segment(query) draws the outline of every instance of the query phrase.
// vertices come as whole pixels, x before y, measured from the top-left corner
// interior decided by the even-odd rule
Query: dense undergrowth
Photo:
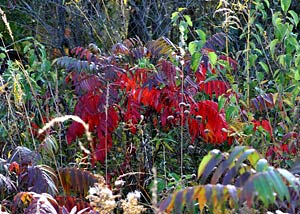
[[[94,42],[85,47],[74,47],[67,55],[52,59],[48,58],[49,48],[36,39],[28,36],[20,41],[14,41],[14,36],[4,12],[0,10],[7,34],[1,34],[0,60],[1,64],[0,107],[0,146],[2,153],[0,161],[0,210],[4,213],[259,213],[275,212],[299,213],[299,118],[300,48],[298,30],[299,17],[292,7],[294,3],[288,0],[281,0],[280,4],[266,0],[262,1],[240,1],[229,3],[223,0],[216,4],[214,16],[224,19],[214,33],[195,25],[186,8],[180,8],[171,15],[173,27],[178,29],[178,45],[163,36],[145,43],[137,37],[129,38],[110,47],[105,47],[105,54]]]

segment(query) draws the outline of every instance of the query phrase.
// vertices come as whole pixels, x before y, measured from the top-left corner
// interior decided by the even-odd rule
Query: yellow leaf
[[[5,89],[8,85],[8,83],[3,84],[5,85],[0,86],[0,94],[3,94],[6,90]]]
[[[274,93],[273,96],[273,103],[275,104],[278,98],[279,93]]]
[[[244,101],[240,100],[238,101],[246,108],[248,108],[248,106]]]
[[[222,5],[222,2],[224,1],[220,0],[218,5],[216,9],[218,10]]]
[[[184,7],[180,7],[179,9],[178,7],[178,12],[183,12],[181,11],[188,9]]]
[[[259,83],[262,85],[269,81],[270,80],[264,80]]]
[[[199,208],[201,212],[202,212],[202,211],[204,208],[206,204],[207,199],[206,198],[205,192],[205,188],[206,187],[202,186],[196,191],[195,190],[195,195],[199,196],[198,197]]]
[[[290,106],[291,107],[293,107],[294,106],[292,102],[287,98],[282,101],[284,102]]]

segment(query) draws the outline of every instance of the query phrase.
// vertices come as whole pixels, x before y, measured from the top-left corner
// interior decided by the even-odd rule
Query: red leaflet
[[[136,133],[136,126],[138,123],[141,117],[140,110],[141,112],[141,108],[138,102],[131,98],[129,98],[127,102],[127,110],[124,115],[124,119],[126,122],[127,127],[131,130],[132,133]]]
[[[18,175],[20,175],[20,167],[18,163],[14,161],[14,162],[11,163],[9,167],[9,171],[12,172],[14,172]]]
[[[198,70],[196,71],[195,76],[198,83],[202,83],[206,78],[206,75],[207,69],[204,63],[201,63]]]
[[[84,128],[80,123],[74,122],[69,126],[69,127],[67,131],[66,137],[67,139],[67,143],[70,144],[78,137],[82,137],[84,132]]]
[[[162,62],[162,66],[161,70],[165,73],[167,80],[167,85],[168,85],[170,89],[175,89],[176,85],[175,81],[176,73],[176,67],[171,63],[164,60]]]
[[[228,84],[226,82],[219,80],[212,80],[208,82],[203,82],[199,84],[199,90],[202,91],[203,91],[210,96],[211,100],[213,96],[214,93],[216,97],[217,98],[222,95],[227,93],[227,91],[229,88]]]

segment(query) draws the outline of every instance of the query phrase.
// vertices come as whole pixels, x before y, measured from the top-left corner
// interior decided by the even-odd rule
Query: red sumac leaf
[[[79,123],[74,121],[70,126],[67,131],[66,137],[67,139],[67,143],[70,144],[78,137],[82,137],[85,131],[85,130],[82,124]]]

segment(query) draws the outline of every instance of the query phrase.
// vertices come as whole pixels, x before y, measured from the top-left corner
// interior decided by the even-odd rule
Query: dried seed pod
[[[193,145],[189,145],[188,147],[188,151],[191,152],[193,152],[195,148]]]
[[[192,180],[195,180],[197,176],[195,175],[197,174],[192,174],[191,177]]]
[[[211,131],[208,129],[204,129],[204,133],[207,134]]]
[[[181,102],[179,103],[179,107],[183,107],[187,105],[185,104],[187,103]]]
[[[202,116],[201,115],[197,115],[196,118],[197,120],[201,121],[202,120]]]
[[[184,113],[185,114],[187,115],[191,112],[189,110],[185,110]]]
[[[176,181],[175,178],[173,178],[173,177],[169,179],[169,182],[175,182]]]
[[[225,128],[220,129],[222,130],[222,132],[228,133],[228,130]]]
[[[169,115],[167,118],[167,120],[173,120],[174,118],[174,116],[173,115]]]

